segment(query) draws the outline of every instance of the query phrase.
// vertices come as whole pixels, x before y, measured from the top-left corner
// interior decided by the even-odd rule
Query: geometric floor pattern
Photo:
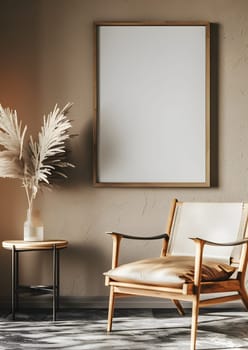
[[[154,350],[158,349],[175,350],[186,350],[190,348],[190,333],[191,311],[186,309],[186,316],[182,317],[177,314],[175,310],[167,309],[116,309],[113,321],[113,330],[109,335],[106,331],[107,310],[99,309],[60,310],[56,322],[51,321],[51,310],[43,311],[39,310],[17,313],[16,320],[12,322],[10,313],[0,313],[0,350],[21,350],[56,349],[85,350]],[[202,309],[200,313],[197,342],[197,350],[229,350],[248,349],[248,313],[242,310],[222,309]]]

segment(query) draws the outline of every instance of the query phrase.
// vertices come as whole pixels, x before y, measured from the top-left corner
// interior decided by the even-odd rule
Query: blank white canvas
[[[206,123],[205,119],[206,71],[206,28],[202,26],[102,26],[99,28],[98,95],[98,182],[119,182],[128,183],[143,182],[204,183],[206,179]]]

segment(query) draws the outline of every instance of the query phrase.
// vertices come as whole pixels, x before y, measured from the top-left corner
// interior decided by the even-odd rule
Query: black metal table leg
[[[15,287],[15,303],[16,311],[19,311],[19,251],[15,249],[15,274],[16,278]]]
[[[57,266],[58,261],[56,244],[54,245],[53,246],[53,321],[56,321],[56,316],[57,298]]]
[[[12,283],[11,287],[12,295],[12,319],[15,320],[16,303],[17,289],[17,268],[16,249],[14,245],[13,244],[12,251]]]
[[[56,286],[57,290],[56,301],[56,309],[58,312],[59,308],[60,292],[60,252],[57,248],[57,263],[56,280]]]

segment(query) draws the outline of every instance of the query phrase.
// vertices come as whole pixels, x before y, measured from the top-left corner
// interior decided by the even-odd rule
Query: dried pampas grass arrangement
[[[67,177],[64,171],[65,168],[74,166],[66,160],[66,140],[70,138],[69,130],[72,124],[66,115],[73,104],[69,103],[60,110],[56,104],[53,111],[43,118],[43,125],[38,135],[38,140],[34,141],[31,135],[27,142],[25,142],[25,137],[28,126],[22,127],[22,121],[18,122],[17,112],[13,111],[8,108],[4,109],[0,103],[0,177],[16,178],[21,180],[26,192],[28,203],[28,208],[31,212],[34,200],[39,189],[42,184],[51,185],[51,179],[58,175],[60,176]]]

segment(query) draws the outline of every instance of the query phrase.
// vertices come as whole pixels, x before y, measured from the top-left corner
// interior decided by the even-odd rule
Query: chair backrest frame
[[[161,256],[165,256],[167,254],[190,255],[194,256],[195,252],[194,244],[190,242],[189,237],[199,237],[208,240],[212,240],[223,243],[240,239],[247,237],[248,204],[239,202],[198,202],[184,202],[174,199],[172,202],[169,214],[166,228],[166,232],[169,236],[169,240],[163,240]],[[219,248],[207,247],[205,254],[210,257],[230,263],[232,258],[235,263],[239,263],[241,251],[240,247],[230,248]],[[195,222],[188,224],[188,219],[186,215],[186,222],[188,227],[193,227],[191,232],[186,231],[187,233],[187,237],[181,232],[177,238],[176,230],[185,224],[179,221],[185,219],[183,215],[183,209],[187,214],[191,209],[195,213],[194,209],[198,209],[195,211],[200,215],[202,219]],[[220,232],[220,238],[215,233],[213,237],[206,236],[209,234],[213,236],[213,232],[207,232],[209,230]],[[201,232],[197,232],[202,230],[205,235],[200,236]],[[178,246],[182,246],[180,251],[177,252]],[[230,218],[230,213],[233,214],[234,218]],[[194,231],[194,227],[198,227],[196,231]],[[205,225],[210,227],[205,229]],[[188,251],[192,248],[192,252]],[[214,228],[217,226],[218,230]]]

